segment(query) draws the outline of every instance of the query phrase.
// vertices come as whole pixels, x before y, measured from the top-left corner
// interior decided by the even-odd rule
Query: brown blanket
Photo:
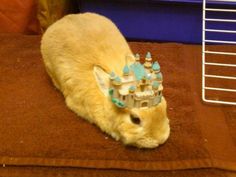
[[[232,106],[212,105],[206,104],[201,101],[201,47],[196,45],[146,43],[130,42],[132,50],[143,55],[147,51],[152,52],[154,59],[158,59],[164,76],[164,94],[168,102],[168,113],[171,125],[171,136],[165,144],[153,150],[146,150],[128,147],[112,139],[100,131],[97,127],[78,117],[66,107],[63,96],[53,86],[44,69],[39,49],[40,37],[11,35],[0,35],[0,163],[4,166],[12,166],[70,167],[110,169],[149,170],[168,170],[210,168],[216,168],[236,171],[236,108]]]

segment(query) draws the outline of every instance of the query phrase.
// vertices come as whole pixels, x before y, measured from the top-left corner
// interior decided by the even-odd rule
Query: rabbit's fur
[[[158,106],[145,109],[122,109],[115,106],[111,101],[107,93],[109,84],[108,74],[112,71],[120,75],[125,64],[125,55],[133,55],[126,41],[117,28],[109,19],[99,15],[91,13],[83,13],[85,14],[67,15],[49,27],[42,38],[41,45],[41,51],[46,69],[54,84],[64,95],[66,103],[69,108],[80,116],[92,123],[96,124],[103,131],[109,134],[117,140],[121,140],[124,144],[147,148],[153,148],[165,142],[169,135],[170,129],[166,111],[167,107],[164,97]],[[131,114],[140,118],[140,124],[133,123],[130,117]]]

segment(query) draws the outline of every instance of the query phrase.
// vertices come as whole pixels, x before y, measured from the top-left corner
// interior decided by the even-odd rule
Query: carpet
[[[0,34],[0,145],[0,163],[7,167],[37,167],[45,168],[50,167],[79,168],[107,170],[113,169],[143,171],[174,170],[185,170],[207,168],[236,171],[236,110],[235,106],[216,105],[203,103],[201,99],[201,46],[170,43],[129,42],[132,50],[144,56],[147,51],[151,52],[154,60],[159,60],[164,78],[164,94],[168,103],[168,115],[170,120],[171,132],[170,138],[164,145],[152,150],[147,150],[124,146],[121,142],[116,141],[100,131],[97,127],[78,117],[66,107],[62,94],[54,88],[44,68],[39,48],[41,36],[8,35]],[[235,98],[233,94],[228,95],[220,95],[224,98]],[[229,70],[229,74],[235,75],[235,70]],[[229,46],[220,47],[226,50],[232,47]],[[209,81],[209,84],[219,84],[214,81]],[[209,72],[218,70],[209,68]],[[219,95],[212,94],[214,98]],[[228,82],[222,83],[227,86]]]

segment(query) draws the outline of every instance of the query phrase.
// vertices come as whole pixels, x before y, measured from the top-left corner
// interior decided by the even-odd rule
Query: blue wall
[[[130,39],[146,40],[168,42],[170,41],[188,43],[201,43],[202,19],[202,1],[200,0],[153,0],[138,0],[134,1],[128,0],[102,0],[82,0],[79,7],[81,12],[87,12],[85,11],[95,12],[106,16],[112,20],[118,27],[125,36]],[[217,27],[225,29],[225,23],[223,26],[216,23],[211,23],[209,27],[213,28]],[[225,18],[232,18],[236,19],[236,14],[231,13]],[[224,40],[228,40],[232,38],[232,36],[222,35],[221,36]],[[232,5],[232,3],[223,4],[226,8],[229,7],[235,7],[236,4]],[[209,34],[212,39],[216,39],[218,36],[218,34]],[[220,3],[222,7],[222,3],[223,2],[216,3],[211,4],[215,7],[219,7]],[[236,28],[234,24],[227,28],[227,29]],[[208,15],[215,14],[212,13]],[[236,34],[234,37],[236,38]]]

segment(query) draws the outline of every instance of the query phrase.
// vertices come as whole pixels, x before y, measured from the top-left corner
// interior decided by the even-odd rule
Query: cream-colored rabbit
[[[64,95],[67,106],[73,111],[90,122],[96,124],[103,131],[109,134],[114,138],[121,141],[126,144],[144,148],[153,148],[165,142],[169,135],[170,130],[166,110],[166,102],[163,96],[161,103],[157,106],[144,109],[122,109],[115,106],[111,101],[108,95],[109,79],[109,73],[112,71],[121,75],[123,67],[125,64],[125,55],[133,55],[126,41],[117,28],[109,19],[99,15],[91,13],[83,13],[85,14],[69,15],[66,16],[49,27],[42,38],[41,46],[41,50],[46,69],[54,84]]]

